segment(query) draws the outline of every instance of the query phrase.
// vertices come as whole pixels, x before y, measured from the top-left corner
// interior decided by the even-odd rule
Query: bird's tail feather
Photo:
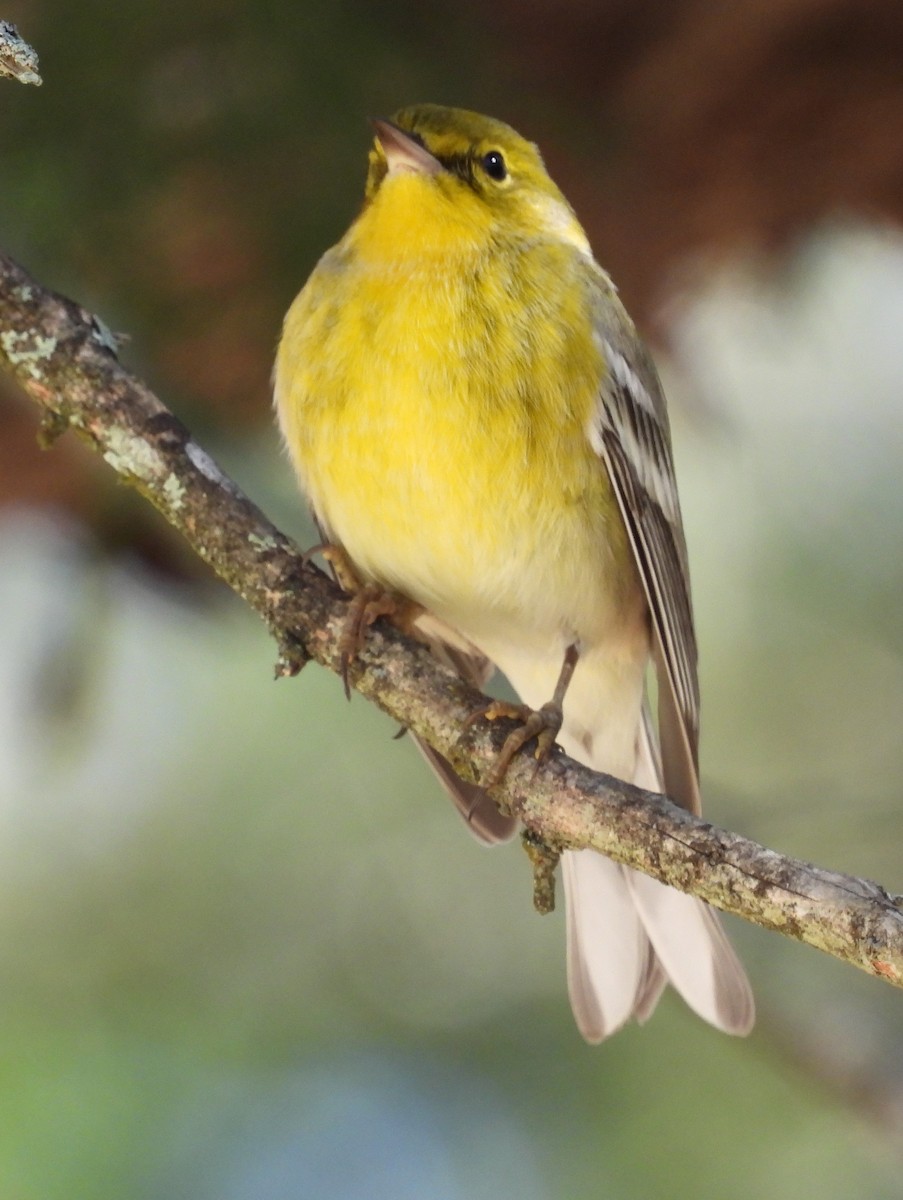
[[[697,1014],[724,1032],[739,1035],[748,1033],[754,1021],[754,1004],[747,978],[713,910],[702,901],[616,863],[592,851],[568,851],[562,856],[567,910],[568,981],[572,1008],[581,1033],[590,1042],[602,1041],[632,1017],[642,1022],[650,1016],[666,982],[670,982]],[[653,736],[645,715],[639,735],[635,782],[650,790],[663,790]]]

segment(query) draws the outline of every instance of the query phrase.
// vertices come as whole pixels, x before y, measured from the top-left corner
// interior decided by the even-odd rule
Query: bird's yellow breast
[[[439,244],[429,231],[436,221],[416,194],[405,221],[399,191],[388,223],[385,208],[371,204],[343,241],[323,258],[288,314],[276,367],[276,395],[281,427],[305,490],[321,522],[364,574],[412,596],[475,638],[505,622],[540,631],[565,628],[568,635],[595,637],[638,590],[631,556],[605,471],[586,437],[604,370],[591,329],[586,259],[571,245],[540,239],[501,243],[479,228],[462,227]]]

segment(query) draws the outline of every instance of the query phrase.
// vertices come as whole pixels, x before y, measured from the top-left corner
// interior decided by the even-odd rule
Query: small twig
[[[525,829],[522,834],[522,844],[527,855],[531,862],[533,871],[533,902],[535,910],[543,916],[555,911],[556,889],[556,871],[560,858],[560,850],[549,846],[530,829]]]
[[[0,20],[0,75],[13,78],[24,84],[41,85],[42,80],[38,70],[38,57],[36,51],[22,39],[14,25],[6,21]]]
[[[97,450],[121,477],[141,491],[188,540],[195,550],[265,621],[280,645],[283,674],[310,657],[340,673],[340,636],[347,604],[336,585],[305,561],[295,546],[241,493],[146,386],[123,370],[102,324],[76,304],[42,288],[6,256],[0,255],[0,359],[40,407],[54,433],[62,421]],[[876,884],[789,858],[700,820],[666,799],[588,770],[556,751],[538,770],[534,761],[517,755],[495,794],[541,843],[553,847],[591,848],[748,920],[806,942],[898,987],[903,986],[903,901]],[[466,781],[485,780],[501,749],[504,731],[482,721],[465,728],[468,716],[485,705],[486,698],[441,666],[423,646],[378,621],[348,675],[352,686],[443,754]]]

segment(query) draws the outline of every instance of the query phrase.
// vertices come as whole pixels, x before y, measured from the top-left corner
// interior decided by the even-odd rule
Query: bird
[[[398,606],[446,665],[481,687],[496,668],[509,680],[522,705],[489,705],[486,716],[520,715],[489,783],[496,782],[529,737],[545,755],[555,739],[568,756],[589,767],[656,792],[699,814],[699,684],[688,565],[665,400],[655,366],[573,209],[547,172],[538,148],[502,121],[463,109],[420,103],[375,121],[362,208],[341,240],[323,255],[286,315],[274,367],[274,402],[284,444],[342,582],[357,597],[345,650],[350,657],[372,617]],[[646,1021],[669,983],[702,1019],[728,1034],[745,1035],[754,1024],[754,1002],[747,976],[710,906],[586,848],[563,852],[568,992],[577,1027],[588,1043],[599,1043],[631,1020]],[[464,782],[437,751],[420,746],[475,835],[490,845],[510,838],[517,822],[499,811],[484,787]],[[653,721],[646,678],[655,671],[659,720]]]

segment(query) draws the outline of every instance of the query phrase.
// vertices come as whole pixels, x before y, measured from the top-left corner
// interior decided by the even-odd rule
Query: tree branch
[[[38,71],[38,56],[34,49],[22,39],[14,25],[4,20],[0,20],[0,77],[12,77],[24,84],[41,85],[42,80]]]
[[[310,658],[336,671],[339,666],[339,637],[346,606],[339,589],[321,572],[303,561],[298,549],[234,485],[149,389],[119,364],[114,340],[99,320],[72,302],[42,288],[10,259],[0,254],[0,359],[43,411],[42,440],[47,444],[69,427],[98,451],[121,478],[143,493],[213,569],[261,617],[281,647],[277,674],[293,674]],[[553,847],[590,847],[750,921],[808,943],[897,986],[903,986],[903,901],[874,883],[816,867],[779,854],[701,820],[662,797],[592,772],[557,752],[538,771],[529,757],[517,756],[496,796],[535,836]],[[351,684],[398,722],[410,727],[449,759],[463,778],[475,782],[486,776],[505,738],[504,723],[479,722],[465,730],[465,720],[483,704],[485,698],[435,661],[425,648],[379,621],[351,671]]]

